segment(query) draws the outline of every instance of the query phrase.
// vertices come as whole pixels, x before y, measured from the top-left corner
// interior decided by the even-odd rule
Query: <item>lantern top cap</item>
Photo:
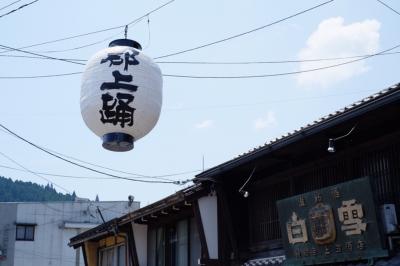
[[[142,50],[142,46],[137,42],[133,40],[129,39],[116,39],[109,43],[109,47],[122,46],[126,46],[135,48],[139,50]]]

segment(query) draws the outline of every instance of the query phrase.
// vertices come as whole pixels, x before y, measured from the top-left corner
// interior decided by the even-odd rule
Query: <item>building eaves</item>
[[[156,202],[132,212],[111,220],[107,222],[96,227],[86,231],[70,239],[69,246],[77,247],[83,244],[83,242],[104,236],[109,234],[111,230],[114,226],[121,226],[133,221],[152,214],[153,213],[161,211],[174,205],[180,202],[190,199],[194,195],[199,192],[204,191],[205,187],[201,184],[195,184],[187,188],[180,190],[173,194]]]
[[[246,152],[226,162],[209,169],[197,175],[196,176],[195,180],[200,181],[223,173],[231,169],[244,164],[250,161],[260,157],[272,151],[283,147],[300,140],[306,137],[338,124],[386,104],[400,99],[400,82],[390,87],[382,90],[352,104],[318,119],[298,129],[283,135],[260,146]]]

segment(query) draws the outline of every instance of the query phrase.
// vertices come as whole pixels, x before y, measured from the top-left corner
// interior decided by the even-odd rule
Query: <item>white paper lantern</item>
[[[142,53],[140,44],[132,40],[126,39],[119,39],[110,43],[109,47],[96,53],[88,62],[82,78],[81,98],[80,103],[82,116],[86,124],[95,134],[103,139],[103,148],[114,151],[127,151],[133,149],[133,143],[151,131],[158,121],[162,103],[162,77],[160,69],[150,58]]]

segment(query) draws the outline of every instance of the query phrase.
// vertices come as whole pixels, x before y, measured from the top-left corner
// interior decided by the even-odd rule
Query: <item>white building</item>
[[[49,265],[64,266],[84,266],[81,250],[74,250],[67,246],[70,238],[86,230],[99,225],[102,223],[101,213],[106,222],[114,218],[133,211],[139,208],[139,202],[117,201],[98,202],[88,201],[82,202],[73,202],[31,203],[27,202],[21,203],[0,203],[0,266],[45,266]]]

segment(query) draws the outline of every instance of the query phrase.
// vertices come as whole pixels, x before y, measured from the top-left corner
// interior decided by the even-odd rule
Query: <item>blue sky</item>
[[[41,146],[93,163],[120,170],[153,176],[200,170],[204,156],[205,169],[222,163],[248,150],[399,81],[398,54],[377,57],[340,67],[299,75],[249,79],[188,79],[164,77],[163,106],[160,119],[153,131],[136,143],[134,150],[126,153],[115,153],[104,150],[99,139],[85,125],[81,117],[79,104],[81,75],[42,79],[17,80],[0,79],[2,98],[0,122],[22,136]],[[400,43],[399,30],[400,16],[374,0],[336,0],[329,4],[271,27],[222,43],[180,55],[161,59],[155,61],[260,61],[326,58],[368,54],[387,49]],[[128,37],[141,43],[146,54],[153,58],[214,41],[256,28],[323,2],[319,1],[280,1],[177,0],[150,16],[150,36],[146,18],[130,28]],[[19,47],[126,24],[168,1],[129,1],[125,0],[105,1],[60,1],[40,0],[34,4],[0,19],[1,45]],[[179,190],[182,186],[145,184],[119,180],[77,179],[45,176],[55,183],[81,196],[94,199],[97,193],[101,200],[125,200],[131,194],[145,205]],[[343,62],[339,60],[334,62],[242,65],[209,65],[159,64],[163,74],[220,76],[269,74],[321,67]],[[102,176],[65,163],[25,144],[10,135],[0,132],[0,151],[32,171],[95,177]],[[0,76],[40,75],[82,71],[84,67],[63,62],[22,58],[0,57],[1,69]],[[97,42],[112,36],[123,37],[122,29],[110,31],[62,42],[25,49],[55,57],[87,59],[97,51],[106,47],[109,41],[81,49],[56,53],[45,53],[54,50],[62,50]],[[45,180],[29,173],[0,168],[0,173],[8,177],[45,184]],[[0,155],[0,166],[19,167]],[[176,180],[192,178],[193,173],[170,177]],[[399,11],[400,3],[393,0],[384,1]],[[28,1],[22,1],[0,12],[4,13]],[[8,1],[2,0],[0,6],[8,5]],[[22,55],[15,51],[7,54]]]

